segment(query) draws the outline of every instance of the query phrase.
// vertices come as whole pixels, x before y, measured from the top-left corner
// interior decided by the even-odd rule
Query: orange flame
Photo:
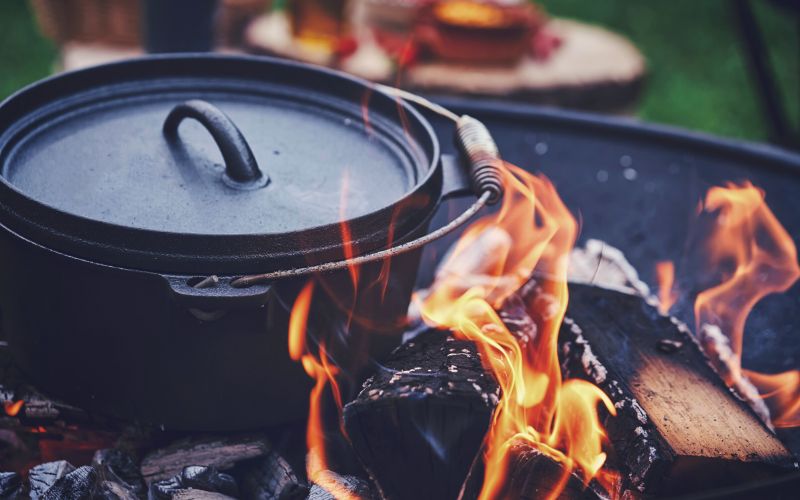
[[[17,416],[23,407],[25,402],[23,400],[19,400],[15,402],[9,401],[4,401],[3,404],[5,412],[8,416],[13,417]]]
[[[715,187],[709,190],[702,208],[705,212],[716,215],[716,222],[708,235],[705,248],[710,268],[723,272],[723,279],[721,283],[700,293],[695,300],[695,316],[699,333],[705,324],[717,326],[728,338],[733,355],[727,360],[723,375],[729,385],[736,385],[742,380],[743,372],[741,367],[742,345],[745,322],[751,310],[765,295],[786,291],[800,276],[796,249],[792,239],[766,204],[764,192],[748,182],[739,185],[729,184],[725,187]],[[771,375],[748,371],[744,373],[757,388],[770,409],[775,426],[794,426],[800,424],[800,370]]]
[[[669,261],[656,262],[656,278],[659,290],[658,295],[659,302],[658,309],[661,314],[666,315],[678,299],[678,293],[673,289],[674,283],[675,270],[673,262]]]
[[[600,403],[613,415],[615,410],[609,398],[596,386],[580,380],[563,380],[557,354],[557,337],[566,309],[568,294],[566,281],[568,257],[576,239],[578,224],[561,200],[549,180],[542,176],[535,176],[509,164],[504,176],[505,194],[500,210],[479,220],[470,226],[456,244],[444,266],[451,271],[439,274],[429,294],[420,306],[424,319],[434,326],[451,328],[457,336],[476,342],[485,365],[494,375],[502,390],[502,397],[495,411],[492,424],[486,439],[485,476],[480,498],[494,498],[501,494],[509,463],[509,450],[516,442],[525,441],[564,465],[564,476],[549,497],[556,498],[576,467],[586,484],[595,476],[607,487],[613,478],[611,473],[598,474],[607,456],[601,449],[605,435],[597,412]],[[496,311],[508,297],[527,281],[534,271],[547,278],[529,306],[539,317],[542,326],[534,338],[518,339],[506,327]],[[451,264],[469,254],[481,254],[473,248],[493,232],[513,235],[513,244],[496,245],[480,279],[467,275]]]
[[[308,318],[315,287],[314,281],[310,280],[302,288],[295,301],[290,315],[288,344],[291,360],[300,361],[307,375],[316,381],[309,395],[309,414],[306,432],[306,441],[308,453],[306,466],[308,478],[332,494],[338,499],[348,500],[357,498],[343,488],[328,474],[329,464],[326,450],[323,399],[326,388],[329,384],[335,401],[340,413],[342,406],[341,394],[337,380],[338,370],[330,361],[324,342],[320,342],[317,357],[309,351],[306,340]]]
[[[352,240],[352,236],[349,224],[347,224],[347,217],[346,213],[347,207],[347,201],[349,194],[349,171],[345,170],[342,181],[342,187],[340,191],[339,213],[340,219],[340,226],[344,255],[345,259],[349,261],[355,256],[355,251]],[[348,269],[353,286],[353,296],[357,293],[358,286],[359,272],[358,266],[354,265],[348,265]]]

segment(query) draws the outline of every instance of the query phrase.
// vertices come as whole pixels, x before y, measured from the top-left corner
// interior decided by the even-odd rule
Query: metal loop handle
[[[338,270],[353,266],[390,258],[396,255],[415,250],[442,237],[458,228],[488,204],[494,204],[502,198],[504,191],[502,176],[503,163],[495,142],[485,125],[476,119],[465,115],[455,119],[457,142],[468,163],[473,191],[478,195],[478,199],[463,213],[441,228],[409,242],[380,251],[352,258],[316,265],[241,277],[230,281],[232,287],[245,287],[277,279]]]
[[[242,134],[231,119],[217,107],[208,102],[201,100],[190,100],[176,106],[171,110],[164,123],[163,128],[164,135],[171,140],[177,139],[179,125],[186,118],[191,118],[196,120],[206,128],[218,146],[225,162],[225,183],[232,187],[247,189],[265,186],[269,182],[269,178],[261,172],[250,147]]]
[[[316,265],[255,275],[244,276],[230,281],[231,286],[238,288],[245,287],[277,279],[300,276],[310,274],[328,272],[381,260],[414,250],[426,245],[448,234],[462,225],[484,207],[492,196],[491,192],[485,191],[466,211],[446,225],[421,237],[403,244],[380,251],[352,258]]]

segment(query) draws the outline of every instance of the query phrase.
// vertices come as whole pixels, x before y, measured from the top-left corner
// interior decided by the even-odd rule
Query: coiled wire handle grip
[[[468,162],[473,192],[477,194],[490,193],[487,203],[492,206],[502,198],[504,190],[502,175],[503,161],[500,156],[499,149],[488,130],[483,123],[467,115],[462,115],[456,122],[456,134],[458,146]]]
[[[178,136],[178,127],[185,118],[192,118],[201,123],[209,132],[219,148],[225,163],[225,181],[228,186],[246,189],[264,186],[269,182],[269,178],[262,173],[248,144],[241,132],[230,118],[218,108],[210,103],[202,100],[189,100],[174,107],[167,116],[163,126],[163,133],[169,140],[176,140]]]

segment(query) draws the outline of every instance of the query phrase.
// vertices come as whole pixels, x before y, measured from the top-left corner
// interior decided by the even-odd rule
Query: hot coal
[[[152,483],[150,487],[150,498],[167,500],[177,498],[185,497],[187,490],[201,491],[220,494],[231,497],[238,497],[239,489],[236,481],[231,475],[221,472],[214,467],[196,466],[186,466],[180,474],[172,478]]]
[[[396,349],[377,372],[365,382],[359,396],[344,408],[345,426],[356,453],[385,496],[390,499],[425,499],[456,498],[469,469],[480,448],[499,397],[499,389],[495,381],[483,368],[474,343],[456,339],[447,332],[429,330]]]
[[[305,499],[309,492],[308,487],[300,480],[291,466],[280,454],[273,450],[263,457],[241,464],[237,469],[237,475],[241,488],[242,496],[249,499],[260,500],[296,500]]]
[[[0,499],[5,500],[13,500],[23,497],[23,484],[21,476],[19,474],[12,472],[2,472],[0,475]]]

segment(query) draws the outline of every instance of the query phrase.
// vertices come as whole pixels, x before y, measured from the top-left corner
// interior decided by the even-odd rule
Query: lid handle
[[[178,127],[185,118],[192,118],[201,123],[209,132],[221,151],[226,167],[224,179],[229,186],[238,188],[247,189],[265,186],[269,182],[269,178],[262,173],[248,144],[241,132],[230,118],[218,108],[210,103],[202,100],[190,100],[175,106],[170,112],[163,125],[163,134],[170,140],[176,140],[178,136]]]

